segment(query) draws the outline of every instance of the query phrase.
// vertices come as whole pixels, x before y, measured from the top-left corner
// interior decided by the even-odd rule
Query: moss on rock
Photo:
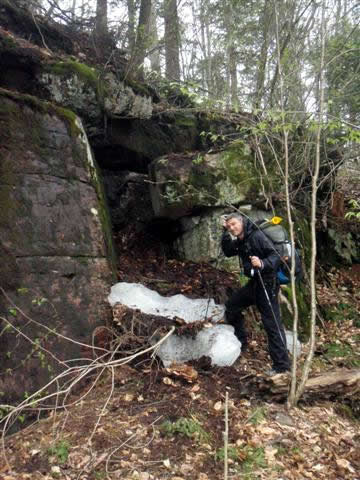
[[[196,117],[192,114],[188,114],[180,112],[176,112],[175,117],[175,123],[178,127],[187,128],[191,128],[196,129],[197,127],[197,121]]]
[[[151,97],[152,95],[150,89],[146,84],[142,83],[130,78],[126,78],[122,81],[124,81],[125,85],[131,88],[135,94],[137,94],[143,96],[147,96]]]
[[[16,102],[19,102],[42,114],[55,115],[62,119],[68,128],[69,134],[73,137],[79,136],[80,130],[76,123],[76,114],[70,110],[57,106],[52,103],[43,100],[39,100],[38,98],[31,95],[18,93],[0,88],[0,97],[7,98]],[[1,109],[11,109],[11,106],[2,106]],[[12,109],[14,113],[16,110]]]
[[[67,59],[68,60],[49,64],[46,66],[45,71],[51,74],[63,77],[70,77],[74,75],[86,85],[95,91],[97,100],[102,103],[104,96],[104,89],[103,84],[100,80],[100,76],[99,72],[95,69],[87,65],[73,60]]]

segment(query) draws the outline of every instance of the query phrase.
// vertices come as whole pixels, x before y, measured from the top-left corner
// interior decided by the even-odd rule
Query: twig
[[[111,355],[110,360],[106,362],[99,362],[99,359],[95,359],[90,365],[69,368],[50,381],[19,404],[12,409],[6,416],[1,419],[0,424],[3,424],[1,439],[2,447],[5,461],[8,467],[11,468],[6,455],[5,446],[5,435],[9,428],[14,422],[20,413],[25,409],[29,409],[33,410],[37,404],[56,398],[56,405],[37,408],[40,410],[55,410],[64,409],[78,402],[79,398],[67,404],[65,402],[70,393],[77,384],[84,378],[90,374],[100,369],[101,371],[90,390],[91,391],[104,370],[107,368],[113,369],[115,367],[125,365],[141,355],[153,351],[155,352],[160,345],[174,332],[175,327],[172,327],[169,332],[154,345],[123,359],[113,360],[112,359],[115,352]],[[47,394],[42,398],[38,397],[55,385],[63,385],[59,391],[59,386],[54,393]],[[72,378],[68,385],[64,385],[64,381],[67,377]],[[57,401],[61,395],[65,395],[61,404]],[[106,408],[110,398],[109,396],[104,408]],[[89,391],[82,397],[83,398],[88,395]]]
[[[32,17],[36,27],[41,37],[44,46],[50,53],[51,51],[48,47],[45,41],[44,37],[38,24],[36,20],[33,12],[31,12]]]
[[[226,391],[225,396],[225,429],[223,434],[224,436],[224,480],[228,480],[228,440],[229,436],[228,423],[228,391]]]
[[[109,471],[109,465],[111,457],[119,450],[128,443],[131,439],[135,438],[138,434],[136,431],[134,434],[133,434],[127,439],[123,442],[110,453],[106,461],[105,467],[106,473],[109,477],[109,474],[113,472],[110,472]],[[162,414],[161,416],[154,420],[154,422],[152,422],[150,426],[152,426],[162,418]]]

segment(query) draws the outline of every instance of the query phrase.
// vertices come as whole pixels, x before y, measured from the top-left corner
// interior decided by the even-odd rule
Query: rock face
[[[119,81],[113,73],[108,73],[102,79],[96,70],[77,61],[68,60],[60,62],[53,62],[46,66],[44,71],[38,75],[37,79],[39,84],[44,90],[51,101],[77,112],[93,128],[98,123],[102,124],[105,113],[109,118],[121,116],[131,118],[149,118],[152,113],[152,98],[148,95],[140,95],[135,93],[132,88]]]
[[[116,232],[125,227],[127,224],[132,223],[136,230],[143,230],[153,218],[148,179],[147,175],[126,171],[118,173],[111,170],[103,170],[102,172],[108,205],[112,223],[113,230]]]
[[[50,349],[58,360],[91,356],[89,350],[66,340],[61,340],[48,329],[83,343],[91,343],[91,334],[95,327],[106,319],[108,311],[105,299],[113,279],[112,266],[108,259],[112,257],[112,241],[101,185],[88,143],[80,122],[71,112],[56,108],[27,96],[16,95],[0,90],[0,242],[2,290],[0,302],[1,316],[13,323],[15,330],[3,319],[1,358],[2,373],[0,387],[9,399],[22,398],[24,393],[43,383],[61,364],[45,354],[42,348]],[[36,341],[32,346],[21,337],[29,334]],[[12,371],[16,368],[16,382]],[[12,358],[16,358],[16,367]]]

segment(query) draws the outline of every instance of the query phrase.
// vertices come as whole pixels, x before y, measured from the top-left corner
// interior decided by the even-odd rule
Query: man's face
[[[230,233],[234,236],[242,238],[243,236],[243,222],[240,220],[236,218],[230,218],[226,223],[226,227]]]

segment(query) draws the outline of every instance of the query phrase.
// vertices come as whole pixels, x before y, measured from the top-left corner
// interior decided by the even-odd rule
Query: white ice
[[[286,330],[285,333],[286,337],[287,347],[288,351],[292,354],[293,348],[293,332],[291,331]],[[297,340],[296,345],[296,355],[297,357],[300,356],[301,352],[301,344],[299,340]]]
[[[190,337],[184,336],[171,335],[165,342],[161,344],[157,352],[165,367],[169,366],[173,363],[183,363],[192,360],[196,360],[203,356],[210,357],[212,365],[221,366],[231,366],[239,356],[241,352],[241,344],[234,334],[234,327],[222,324],[202,329],[194,339]]]
[[[202,321],[206,318],[213,323],[218,322],[223,319],[225,310],[224,305],[215,304],[214,299],[192,299],[180,294],[169,297],[165,297],[141,284],[120,282],[114,285],[108,298],[112,307],[117,303],[124,304],[130,308],[137,309],[146,314],[162,316],[171,319],[175,317],[181,318],[187,323]],[[172,335],[161,345],[157,353],[166,367],[173,362],[180,363],[206,356],[211,358],[212,365],[223,366],[228,366],[233,364],[240,354],[241,350],[241,344],[236,337],[232,326],[222,324],[202,329],[194,338],[183,336]],[[286,331],[287,348],[292,353],[293,337],[292,332]],[[296,354],[301,355],[301,343],[297,341]]]
[[[162,316],[171,319],[175,317],[181,318],[188,324],[206,319],[214,323],[219,322],[224,316],[225,306],[216,304],[213,299],[192,299],[180,294],[170,297],[164,297],[141,284],[120,282],[114,285],[108,298],[109,302],[113,307],[117,302],[138,310],[146,314]],[[173,334],[161,345],[157,352],[166,367],[173,363],[180,363],[206,356],[211,358],[212,365],[223,366],[231,366],[241,353],[241,344],[234,334],[234,327],[227,325],[215,325],[203,329],[193,338],[184,335],[180,336]]]
[[[171,319],[175,317],[183,319],[186,323],[190,323],[204,320],[206,315],[207,320],[215,323],[221,320],[224,316],[225,307],[222,305],[215,304],[214,299],[191,299],[181,294],[176,295],[169,297],[165,297],[150,289],[141,284],[120,282],[112,286],[108,299],[112,307],[116,303],[120,303],[134,309],[138,309],[146,314],[162,316]]]

